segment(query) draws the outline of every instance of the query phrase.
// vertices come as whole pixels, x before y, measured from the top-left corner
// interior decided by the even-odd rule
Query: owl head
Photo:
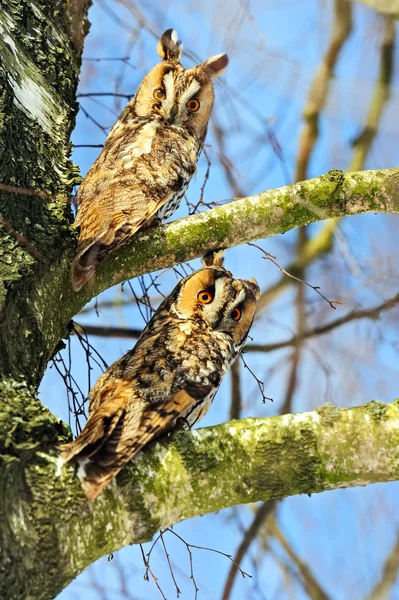
[[[158,64],[145,76],[138,89],[132,104],[135,116],[142,117],[150,117],[173,127],[183,127],[200,139],[205,137],[208,122],[214,102],[214,92],[212,79],[220,75],[227,65],[228,59],[226,54],[219,54],[194,67],[186,69],[180,64],[182,45],[175,30],[169,28],[160,38],[157,49],[162,61]]]
[[[255,315],[256,303],[260,293],[259,287],[255,279],[246,280],[234,279],[231,273],[223,267],[223,258],[220,252],[215,253],[211,252],[203,258],[204,268],[183,279],[174,290],[170,310],[178,319],[200,319],[210,330],[221,332],[232,338],[235,348],[238,349],[244,344]]]

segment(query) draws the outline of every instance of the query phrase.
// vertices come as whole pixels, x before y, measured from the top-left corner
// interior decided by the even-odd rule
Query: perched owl
[[[256,281],[235,279],[223,266],[220,254],[210,254],[204,260],[205,268],[185,277],[162,303],[143,331],[134,348],[116,362],[98,379],[89,396],[89,418],[79,438],[59,448],[63,463],[72,461],[79,464],[78,475],[88,498],[92,501],[129,460],[154,438],[177,427],[190,428],[205,415],[225,374],[242,349],[253,320],[259,291]]]
[[[175,30],[169,29],[160,38],[157,50],[163,60],[148,73],[139,86],[134,97],[128,104],[111,130],[101,153],[84,179],[78,191],[77,200],[80,204],[75,224],[80,230],[77,254],[73,262],[71,273],[73,288],[77,291],[82,288],[112,251],[141,229],[151,226],[169,217],[178,207],[197,165],[197,161],[203,147],[214,100],[213,78],[219,75],[227,65],[228,59],[226,54],[219,54],[192,68],[186,70],[180,63],[182,48]]]

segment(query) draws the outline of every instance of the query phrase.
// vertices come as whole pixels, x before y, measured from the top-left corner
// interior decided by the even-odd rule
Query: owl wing
[[[80,465],[78,475],[82,481],[82,485],[89,500],[94,500],[126,463],[146,445],[160,434],[173,428],[179,416],[198,403],[198,399],[193,397],[183,389],[174,394],[164,403],[150,404],[139,397],[132,398],[132,388],[122,381],[115,386],[111,398],[99,406],[90,416],[83,431],[75,441],[60,447],[60,455],[64,463],[72,461]]]
[[[139,125],[114,126],[102,152],[82,183],[78,193],[79,209],[75,225],[80,228],[80,234],[77,253],[72,266],[72,282],[75,290],[79,290],[94,273],[96,269],[116,247],[120,245],[150,221],[183,185],[186,174],[181,172],[181,154],[171,151],[171,145],[163,143],[166,134],[157,132],[156,125],[149,123]]]

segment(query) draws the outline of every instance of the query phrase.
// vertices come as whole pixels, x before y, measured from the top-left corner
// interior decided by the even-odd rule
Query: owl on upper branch
[[[61,447],[60,453],[63,463],[72,462],[78,465],[78,473],[88,499],[93,501],[128,461],[153,439],[177,427],[190,428],[206,414],[224,376],[244,345],[254,317],[259,288],[255,280],[234,279],[231,273],[224,268],[220,252],[204,258],[204,268],[184,278],[161,304],[143,331],[134,348],[111,366],[99,379],[91,391],[89,398],[89,418],[81,434],[74,441]]]
[[[218,76],[227,66],[228,59],[226,54],[219,54],[192,68],[186,69],[180,64],[182,48],[175,30],[169,29],[160,38],[157,50],[163,60],[147,74],[139,86],[134,97],[128,104],[111,130],[101,153],[83,180],[77,195],[79,207],[75,226],[80,228],[77,254],[72,264],[71,275],[73,288],[78,292],[94,274],[99,265],[118,247],[138,231],[158,223],[172,215],[178,207],[196,169],[199,156],[202,151],[214,100],[213,78]]]

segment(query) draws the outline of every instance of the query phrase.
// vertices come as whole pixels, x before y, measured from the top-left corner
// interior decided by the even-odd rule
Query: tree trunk
[[[56,554],[56,541],[59,535],[52,517],[58,503],[51,493],[52,486],[41,486],[40,496],[34,492],[40,479],[40,467],[24,471],[36,449],[52,447],[61,439],[64,427],[42,407],[34,394],[56,342],[47,327],[47,315],[40,304],[38,284],[57,264],[61,256],[74,245],[70,199],[73,185],[79,181],[78,171],[69,159],[70,147],[69,137],[74,125],[77,108],[76,93],[84,36],[88,29],[87,12],[91,0],[0,0],[0,345],[0,474],[1,486],[0,519],[0,597],[5,599],[53,597],[59,567],[66,573],[61,556]],[[24,193],[15,193],[13,187],[26,188]],[[54,304],[49,310],[57,310]]]

